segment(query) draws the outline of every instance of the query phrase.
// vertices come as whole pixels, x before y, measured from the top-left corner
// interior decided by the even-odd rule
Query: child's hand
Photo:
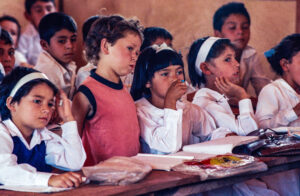
[[[82,183],[82,179],[83,179],[82,175],[77,173],[72,172],[69,172],[65,173],[57,175],[53,175],[49,178],[48,185],[54,187],[66,188],[73,187],[77,187]]]
[[[61,90],[60,89],[59,93],[56,98],[56,102],[57,110],[59,115],[63,121],[64,122],[74,121],[74,118],[71,111],[71,102],[67,97],[65,93]]]
[[[215,84],[217,88],[229,98],[231,99],[234,98],[238,99],[238,101],[243,100],[241,99],[249,98],[250,97],[245,90],[245,89],[231,82],[226,78],[222,77],[218,78],[216,78]]]
[[[187,87],[185,83],[180,80],[175,80],[170,86],[165,97],[164,106],[166,108],[170,108],[176,110],[176,101],[180,99],[186,92],[187,91]]]

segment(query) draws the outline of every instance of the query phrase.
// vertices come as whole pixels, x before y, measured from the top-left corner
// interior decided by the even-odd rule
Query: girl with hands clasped
[[[185,145],[207,140],[211,138],[215,127],[213,119],[204,111],[197,106],[188,102],[183,98],[187,90],[187,86],[185,82],[183,63],[180,55],[164,43],[160,46],[156,45],[151,46],[143,50],[138,58],[134,74],[133,85],[132,83],[131,94],[136,103],[138,119],[141,130],[141,137],[142,151],[146,153],[163,154],[175,153]]]
[[[2,146],[0,149],[0,183],[6,185],[27,185],[44,186],[65,187],[63,188],[78,186],[82,181],[82,177],[80,174],[69,172],[62,174],[57,174],[51,173],[53,167],[67,171],[73,171],[80,170],[86,158],[77,127],[71,112],[70,103],[65,94],[61,90],[55,101],[55,96],[59,90],[49,81],[45,75],[32,69],[23,67],[17,67],[3,79],[0,88],[0,110],[2,121],[0,124],[0,142]],[[62,129],[62,137],[61,137],[45,128],[50,119],[56,106],[57,110],[64,123],[61,127]]]

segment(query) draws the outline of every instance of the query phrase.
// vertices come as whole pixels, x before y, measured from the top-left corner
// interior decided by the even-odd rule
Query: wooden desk
[[[187,175],[178,172],[154,171],[142,181],[138,183],[126,186],[101,186],[93,184],[84,185],[76,189],[68,191],[56,193],[49,194],[33,193],[17,192],[4,190],[0,190],[0,195],[3,196],[33,196],[37,195],[70,196],[86,195],[90,196],[97,195],[136,195],[150,193],[176,187],[185,186],[192,186],[197,185],[198,191],[202,192],[211,190],[230,185],[236,183],[263,176],[272,174],[277,172],[284,171],[300,167],[300,156],[292,156],[288,157],[266,157],[260,159],[267,164],[269,168],[267,171],[254,174],[247,175],[241,176],[235,176],[221,179],[213,180],[209,180],[201,182],[199,176]]]

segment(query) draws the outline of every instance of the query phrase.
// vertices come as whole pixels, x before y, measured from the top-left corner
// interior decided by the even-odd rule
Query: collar
[[[228,98],[223,94],[221,94],[218,92],[214,90],[207,88],[200,88],[202,89],[198,90],[195,96],[196,97],[203,97],[211,101],[214,101],[218,103],[220,102],[224,102],[224,101],[228,102]]]
[[[247,45],[243,51],[241,57],[241,59],[245,59],[249,58],[255,54],[257,53],[256,50],[252,47],[248,45]]]
[[[292,96],[297,97],[299,99],[300,99],[300,95],[286,82],[283,78],[280,78],[274,81],[275,85],[277,82],[280,86],[281,85],[290,92]]]
[[[90,76],[97,81],[107,86],[116,90],[122,90],[123,88],[123,84],[121,80],[121,78],[119,82],[120,83],[115,83],[108,80],[102,77],[95,72],[96,70],[97,69],[93,69],[92,71],[91,69],[91,74]]]

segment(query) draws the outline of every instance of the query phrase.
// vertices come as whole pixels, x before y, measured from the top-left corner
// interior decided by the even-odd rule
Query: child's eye
[[[177,70],[177,75],[182,75],[183,74],[183,70],[179,70],[178,72]]]
[[[71,38],[70,41],[73,43],[77,41],[77,40],[76,36],[75,38]]]
[[[54,108],[54,103],[53,102],[49,102],[48,105],[48,107]]]
[[[14,56],[15,52],[15,51],[16,50],[12,49],[8,51],[8,55],[10,56]]]
[[[249,25],[247,24],[248,25],[243,25],[242,28],[244,30],[248,30],[249,29]]]
[[[168,76],[168,72],[164,72],[159,75],[163,76]]]
[[[225,58],[225,62],[231,62],[231,58],[229,57],[227,58]]]
[[[128,47],[127,47],[129,51],[132,51],[133,49],[134,48],[130,46]]]
[[[58,40],[58,43],[63,44],[67,43],[66,42],[65,38],[64,40]]]
[[[35,99],[32,101],[37,104],[41,104],[43,102],[41,100]]]
[[[47,6],[46,9],[49,13],[50,12],[52,11],[52,6]]]

